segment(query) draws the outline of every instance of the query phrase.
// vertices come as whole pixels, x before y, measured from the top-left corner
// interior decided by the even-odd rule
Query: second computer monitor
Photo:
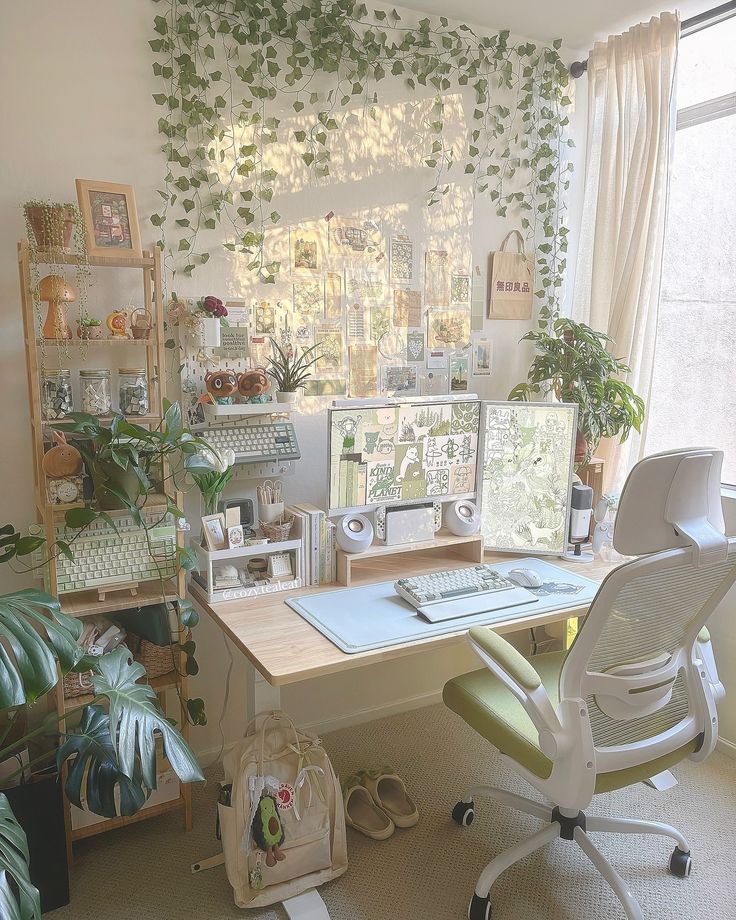
[[[371,509],[377,506],[469,497],[475,495],[480,418],[480,400],[449,400],[445,401],[421,401],[333,408],[329,411],[329,509],[331,513]]]

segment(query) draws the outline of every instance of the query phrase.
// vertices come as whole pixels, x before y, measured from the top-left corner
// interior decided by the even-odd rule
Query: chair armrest
[[[469,631],[468,638],[471,646],[486,666],[511,692],[522,705],[538,732],[540,748],[547,758],[554,759],[568,743],[565,737],[561,723],[538,673],[530,662],[504,638],[488,627],[474,627]]]

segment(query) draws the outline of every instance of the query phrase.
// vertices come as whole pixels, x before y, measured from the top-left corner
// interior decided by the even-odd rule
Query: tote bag
[[[518,230],[512,230],[504,239],[498,251],[489,253],[489,282],[488,319],[511,319],[522,320],[531,319],[533,302],[533,261],[525,255],[523,236]],[[513,236],[517,244],[517,252],[507,251],[507,244]]]

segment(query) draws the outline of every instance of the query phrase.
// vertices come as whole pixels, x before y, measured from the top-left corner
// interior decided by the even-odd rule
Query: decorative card
[[[348,304],[358,302],[365,304],[383,301],[385,293],[384,277],[380,272],[364,270],[348,269],[345,274],[345,285]]]
[[[350,338],[365,338],[365,308],[362,303],[356,301],[348,305],[347,312],[347,331]]]
[[[381,388],[382,393],[393,396],[416,395],[418,391],[418,376],[416,367],[409,365],[400,366],[392,365],[383,365],[382,372]]]
[[[425,338],[423,330],[419,329],[412,329],[407,330],[406,345],[406,362],[423,362],[425,358]]]
[[[450,348],[461,348],[466,346],[470,337],[470,315],[468,311],[456,310],[430,310],[427,315],[428,331],[428,345],[429,349]]]
[[[470,303],[471,299],[471,280],[469,275],[453,275],[451,281],[450,302],[454,305],[466,305]]]
[[[376,395],[377,391],[377,376],[378,370],[376,346],[364,344],[349,345],[349,393],[351,397],[366,397]]]
[[[343,335],[341,326],[332,326],[320,325],[315,328],[315,342],[318,346],[317,351],[319,356],[314,367],[317,373],[333,374],[343,369]]]
[[[416,327],[421,325],[421,315],[422,311],[421,302],[421,297],[420,292],[406,289],[395,288],[393,291],[393,325],[401,327]]]
[[[445,251],[430,250],[425,253],[425,303],[429,306],[447,306],[449,302],[450,290],[449,267],[449,254]]]
[[[275,335],[276,331],[276,311],[274,305],[269,301],[264,300],[257,303],[255,307],[255,331],[256,335]]]
[[[446,352],[442,350],[435,349],[427,351],[426,356],[426,364],[427,368],[438,370],[447,370],[448,364],[448,360]]]
[[[393,363],[404,363],[406,351],[406,334],[404,330],[389,330],[382,335],[378,342],[378,349],[381,357]]]
[[[329,241],[330,253],[353,257],[376,258],[382,253],[382,238],[380,222],[367,218],[333,216],[329,222]]]
[[[449,365],[450,387],[452,392],[458,392],[467,391],[468,387],[468,356],[466,352],[462,354],[451,354],[449,358]]]
[[[414,279],[414,243],[407,237],[400,236],[391,239],[390,254],[390,276],[392,281],[396,283],[411,283]]]
[[[324,310],[326,319],[331,322],[341,322],[343,318],[342,301],[342,275],[338,272],[327,272],[325,280],[325,302]]]
[[[372,305],[370,315],[370,337],[374,342],[378,343],[382,336],[390,331],[391,326],[390,313],[389,307],[381,305]]]
[[[316,229],[302,225],[298,225],[290,228],[291,267],[293,272],[304,272],[317,273],[322,271],[323,265],[323,251],[324,243],[322,234]]]
[[[473,340],[472,347],[472,372],[474,376],[490,376],[492,369],[492,342],[487,339]]]
[[[322,280],[313,281],[296,281],[293,285],[293,307],[296,314],[306,322],[324,314],[324,296]]]

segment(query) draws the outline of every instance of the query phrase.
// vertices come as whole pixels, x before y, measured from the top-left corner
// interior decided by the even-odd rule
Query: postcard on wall
[[[347,312],[347,331],[350,338],[365,338],[365,308],[362,303],[355,302],[348,305]]]
[[[256,335],[274,335],[276,332],[276,307],[269,301],[265,301],[256,302],[255,309],[255,331]]]
[[[327,272],[325,282],[325,303],[324,310],[326,319],[331,322],[341,322],[342,318],[342,275],[338,272]]]
[[[249,334],[247,326],[236,326],[232,325],[227,327],[221,327],[220,332],[220,345],[216,352],[221,358],[230,359],[247,358],[249,354]]]
[[[228,312],[227,317],[228,326],[239,326],[248,325],[249,319],[249,309],[245,300],[231,300],[225,302],[225,306]]]
[[[379,257],[382,251],[382,235],[380,222],[370,218],[332,216],[329,222],[329,246],[331,255],[338,254],[352,257],[373,258]]]
[[[349,303],[359,302],[365,304],[384,300],[385,290],[384,276],[381,272],[375,271],[348,269],[345,274],[345,291]]]
[[[441,369],[447,369],[448,365],[448,358],[446,352],[440,349],[431,349],[426,352],[426,364],[427,368],[438,370]]]
[[[308,323],[299,321],[292,328],[288,330],[288,333],[298,345],[308,347],[314,344],[313,334],[314,326]]]
[[[313,281],[295,281],[293,285],[293,310],[303,320],[312,320],[324,313],[324,293],[321,279]]]
[[[450,386],[451,392],[460,392],[468,390],[468,356],[466,352],[462,354],[451,354],[449,358],[449,366]]]
[[[425,254],[425,304],[433,306],[447,306],[449,302],[450,290],[449,265],[449,255],[447,251],[429,250]]]
[[[349,393],[351,397],[365,397],[377,394],[377,376],[378,370],[376,346],[364,344],[349,345]]]
[[[471,300],[471,279],[469,275],[452,275],[451,282],[450,299],[451,305],[468,305]]]
[[[393,325],[401,327],[417,327],[421,325],[421,297],[420,292],[413,290],[398,288],[393,289]]]
[[[323,270],[323,251],[324,243],[322,235],[316,228],[303,225],[298,225],[290,228],[291,269],[295,272],[306,272],[317,273]]]
[[[320,325],[315,328],[315,341],[317,348],[318,359],[315,365],[315,371],[319,373],[333,374],[343,369],[343,334],[341,326],[332,326]]]
[[[421,395],[434,396],[447,394],[449,389],[448,374],[447,370],[429,370],[421,375]]]
[[[414,242],[407,237],[399,236],[391,239],[390,250],[390,276],[393,283],[411,283],[414,279]]]
[[[381,388],[382,393],[394,396],[415,395],[419,392],[417,386],[418,380],[418,372],[416,366],[406,365],[399,366],[389,365],[382,365]]]
[[[343,378],[311,378],[304,383],[303,391],[305,396],[347,396],[347,381]]]
[[[390,331],[391,326],[390,311],[389,306],[377,305],[372,305],[370,313],[370,338],[377,344],[384,334]]]
[[[406,346],[406,362],[423,362],[425,358],[425,339],[423,329],[407,329]]]
[[[492,341],[487,339],[479,339],[472,342],[472,372],[474,376],[490,376],[492,371]]]
[[[250,349],[251,367],[266,367],[267,363],[272,351],[270,338],[266,336],[252,336],[250,340]]]
[[[461,348],[466,346],[470,337],[470,315],[468,311],[458,310],[430,310],[427,314],[428,336],[428,345],[429,349],[450,348]]]

